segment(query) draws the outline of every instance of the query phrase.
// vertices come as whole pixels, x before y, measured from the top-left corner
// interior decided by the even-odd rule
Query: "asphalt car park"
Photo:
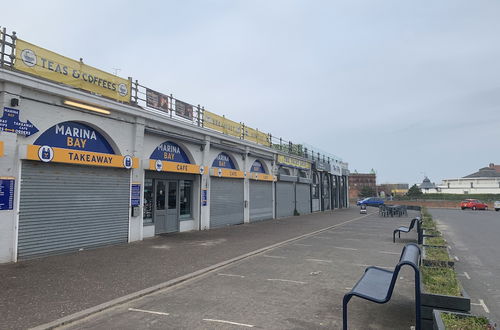
[[[225,329],[247,328],[270,329],[338,329],[342,324],[341,298],[358,280],[367,266],[375,265],[392,269],[398,261],[401,250],[405,243],[415,241],[416,233],[410,233],[396,244],[392,243],[392,230],[402,224],[407,225],[411,218],[381,218],[374,212],[340,224],[329,229],[288,242],[276,248],[270,249],[166,289],[119,306],[104,311],[63,327],[69,329]],[[382,305],[354,298],[349,305],[349,317],[350,329],[409,329],[414,323],[414,292],[413,275],[411,269],[403,269],[390,302]]]

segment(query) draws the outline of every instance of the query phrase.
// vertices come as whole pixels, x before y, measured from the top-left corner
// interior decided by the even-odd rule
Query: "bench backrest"
[[[402,266],[407,265],[411,266],[415,273],[415,285],[416,293],[418,292],[418,295],[416,294],[416,298],[419,303],[420,295],[420,271],[419,271],[421,251],[417,244],[413,243],[408,243],[403,249],[398,263],[395,268],[393,274],[390,287],[387,298],[388,300],[391,298],[393,290],[395,283],[398,278],[398,274]]]
[[[413,229],[413,228],[417,222],[417,221],[420,222],[420,217],[414,217],[416,218],[412,219],[411,224],[410,222],[409,230]]]

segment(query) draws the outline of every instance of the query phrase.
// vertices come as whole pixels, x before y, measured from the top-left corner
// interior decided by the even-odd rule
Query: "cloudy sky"
[[[20,38],[74,59],[82,58],[88,64],[110,72],[118,70],[120,76],[137,78],[141,84],[194,104],[201,104],[211,111],[247,125],[297,143],[305,142],[336,155],[348,162],[351,171],[367,172],[375,168],[379,183],[420,182],[425,174],[433,181],[467,175],[492,162],[500,164],[500,2],[496,0],[424,0],[414,1],[364,0],[324,1],[309,0],[129,1],[47,1],[24,1],[20,12],[13,8],[1,17],[0,24],[17,33]]]

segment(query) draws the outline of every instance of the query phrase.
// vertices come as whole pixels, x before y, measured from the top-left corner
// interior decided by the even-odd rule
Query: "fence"
[[[162,115],[174,120],[177,120],[213,130],[228,135],[265,146],[289,154],[309,159],[313,161],[334,162],[342,163],[341,159],[337,157],[321,151],[319,149],[303,144],[296,144],[260,131],[250,127],[241,122],[236,122],[206,110],[203,106],[198,105],[194,105],[176,98],[171,94],[165,94],[149,88],[141,84],[136,80],[129,78],[131,84],[130,103],[135,106],[147,109],[152,112]],[[0,67],[13,70],[16,59],[16,44],[17,36],[15,31],[8,35],[5,27],[0,29]]]

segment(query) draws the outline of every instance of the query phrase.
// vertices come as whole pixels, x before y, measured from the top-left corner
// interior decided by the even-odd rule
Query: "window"
[[[166,189],[164,181],[157,181],[156,184],[156,210],[165,210],[165,203]]]
[[[153,180],[151,179],[145,179],[144,182],[144,189],[143,210],[143,223],[147,224],[148,223],[153,223],[153,190],[154,192],[153,184]]]
[[[447,185],[447,188],[450,188],[450,183],[448,181]]]
[[[471,189],[472,188],[474,188],[473,183],[472,181],[470,184]]]
[[[313,177],[312,194],[313,195],[312,198],[314,199],[318,199],[319,197],[319,177],[318,173],[314,173]]]
[[[179,187],[180,191],[179,195],[180,201],[180,217],[181,219],[192,218],[192,213],[191,209],[192,201],[192,190],[193,182],[189,180],[182,180],[180,181],[179,182]]]
[[[177,207],[177,182],[169,182],[168,201],[168,209],[176,209]]]

